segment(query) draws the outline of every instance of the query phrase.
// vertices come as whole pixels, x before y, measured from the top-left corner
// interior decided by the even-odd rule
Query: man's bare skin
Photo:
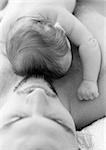
[[[5,127],[4,130],[0,129],[0,141],[1,149],[6,149],[4,150],[12,149],[10,150],[17,149],[24,149],[21,144],[20,148],[19,143],[25,139],[29,133],[29,129],[33,129],[33,133],[31,137],[31,138],[27,138],[24,145],[25,147],[26,145],[25,150],[29,148],[30,139],[33,138],[34,139],[32,143],[30,144],[30,148],[28,149],[32,149],[32,147],[36,142],[38,145],[38,141],[39,137],[40,137],[39,144],[40,146],[42,141],[42,139],[41,141],[43,131],[42,128],[45,123],[42,121],[41,116],[42,111],[44,115],[42,119],[45,119],[45,115],[44,113],[46,109],[46,113],[55,112],[55,113],[61,110],[62,109],[55,109],[60,105],[53,105],[54,103],[58,104],[58,100],[56,99],[48,99],[48,100],[44,108],[43,102],[46,100],[38,98],[42,95],[42,90],[38,89],[35,94],[29,96],[29,99],[26,100],[24,95],[23,99],[17,99],[18,93],[14,90],[19,84],[23,78],[24,77],[20,77],[14,73],[8,60],[1,52],[0,59],[0,112],[1,119],[3,116],[4,122],[5,124],[7,120],[7,123],[15,122],[13,124]],[[77,88],[79,84],[82,79],[82,69],[77,49],[76,50],[74,46],[72,49],[74,55],[72,67],[68,73],[65,77],[59,80],[55,81],[54,85],[57,92],[60,100],[70,113],[72,116],[76,125],[77,129],[80,129],[88,125],[94,121],[103,117],[106,116],[106,63],[102,64],[99,80],[99,82],[100,96],[94,101],[88,101],[86,102],[82,101],[78,101],[76,94]],[[20,113],[25,112],[27,113],[29,111],[23,111],[25,107],[25,106],[29,106],[28,104],[32,104],[31,106],[33,106],[31,110],[33,110],[33,117],[30,118],[32,119],[36,118],[34,116],[34,112],[38,113],[39,110],[40,114],[39,120],[35,119],[40,123],[38,127],[40,126],[40,131],[41,136],[38,136],[39,135],[35,133],[37,132],[39,128],[36,128],[36,120],[34,124],[33,122],[33,127],[32,126],[28,126],[27,130],[21,130],[21,133],[20,130],[20,125],[24,129],[26,129],[26,120],[17,121],[18,118]],[[36,78],[34,79],[30,78],[30,79],[22,84],[21,89],[27,88],[27,87],[35,84],[36,86]],[[66,136],[65,135],[61,136],[56,131],[52,130],[51,134],[49,135],[53,135],[57,134],[60,136],[59,139],[63,139],[61,138]],[[81,21],[84,21],[83,12],[82,14],[79,10],[79,17]],[[70,145],[69,150],[71,149],[75,149],[71,142],[74,140],[69,140]],[[94,26],[93,23],[90,29],[92,29],[94,34],[95,34]],[[64,144],[68,142],[67,138],[65,138],[62,144]],[[49,123],[52,123],[50,122],[51,121],[47,122],[46,127],[48,128]],[[87,24],[89,28],[90,22],[88,22],[88,24],[86,22],[86,27],[87,26]],[[96,34],[99,35],[102,39],[103,34]],[[106,54],[103,58],[103,60],[106,60]],[[41,108],[36,110],[35,106],[40,106],[37,108]],[[31,121],[27,120],[27,123],[32,123]],[[63,145],[64,149],[67,150],[66,146]],[[48,107],[48,104],[51,104],[51,107]],[[17,131],[17,134],[13,132],[11,131]],[[23,138],[23,133],[26,133],[24,137]],[[51,141],[47,141],[49,145]],[[37,140],[34,140],[36,136]],[[37,105],[32,105],[35,104],[35,101]],[[49,108],[55,108],[53,109],[48,109]],[[3,124],[2,120],[0,123]],[[17,143],[17,138],[19,139],[18,141]],[[44,144],[42,148],[43,149],[44,148]],[[87,21],[89,14],[86,20]],[[103,27],[103,24],[100,25]],[[1,48],[3,48],[2,46],[1,44]],[[32,102],[32,98],[33,96],[33,100]],[[38,99],[40,100],[42,101],[38,101]],[[27,105],[23,105],[23,104],[27,104]],[[52,107],[52,106],[56,106],[56,107]],[[3,109],[4,107],[4,111],[2,111]],[[67,118],[67,116],[63,118]],[[98,20],[97,23],[99,23]],[[56,144],[59,145],[59,143]],[[35,146],[34,149],[36,149]],[[5,113],[5,118],[4,116]],[[15,149],[14,147],[15,144]],[[61,147],[60,150],[62,149]]]
[[[94,121],[106,115],[106,91],[105,93],[106,85],[106,55],[104,55],[103,59],[104,65],[102,62],[102,65],[99,79],[99,83],[100,95],[96,100],[91,102],[92,101],[84,102],[78,101],[78,99],[76,95],[77,88],[79,85],[82,79],[82,69],[79,57],[77,51],[74,46],[73,50],[74,56],[72,67],[68,73],[65,77],[59,80],[56,80],[54,85],[56,89],[61,102],[63,103],[63,104],[70,112],[71,113],[74,120],[77,128],[82,128],[88,125]],[[13,91],[14,87],[21,81],[23,77],[20,77],[14,74],[13,70],[11,69],[11,65],[6,56],[2,53],[0,55],[0,109],[3,105],[14,92]],[[101,31],[100,34],[95,30],[93,22],[90,28],[90,20],[88,19],[91,12],[91,10],[87,12],[88,16],[85,20],[85,18],[83,14],[85,14],[85,9],[82,10],[80,6],[79,13],[79,19],[83,22],[84,22],[86,26],[90,29],[98,40],[100,40],[101,46],[103,46],[103,40],[105,40]],[[1,45],[1,50],[3,50],[3,45]],[[102,29],[103,27],[102,21],[101,23]],[[96,24],[100,23],[97,19],[97,23]],[[83,6],[83,3],[80,5]],[[100,18],[101,21],[102,15]],[[103,8],[104,7],[100,8],[103,9]]]
[[[91,33],[73,16],[72,13],[74,9],[75,5],[75,0],[67,0],[53,1],[45,0],[37,1],[33,0],[31,1],[27,0],[22,0],[17,2],[17,0],[13,1],[14,0],[10,0],[7,4],[3,11],[3,17],[2,14],[2,10],[1,13],[1,32],[1,36],[0,41],[4,41],[5,43],[6,37],[6,36],[12,24],[19,18],[23,16],[33,16],[37,18],[41,18],[43,17],[51,21],[51,23],[55,25],[57,21],[64,30],[65,30],[66,34],[73,43],[79,47],[79,53],[82,61],[83,67],[83,80],[80,85],[78,89],[78,96],[80,100],[84,100],[83,99],[87,100],[96,98],[99,94],[98,92],[97,81],[100,68],[101,58],[101,54],[98,43],[97,43],[96,39],[94,39]]]
[[[75,12],[76,18],[77,16],[79,20],[91,31],[98,41],[100,45],[101,49],[102,57],[103,57],[102,62],[102,68],[105,68],[106,61],[105,56],[106,58],[106,41],[105,43],[106,35],[106,28],[105,30],[106,24],[106,2],[103,0],[89,0],[83,1],[85,0],[79,0],[79,4],[78,2]],[[95,28],[92,27],[95,26]]]

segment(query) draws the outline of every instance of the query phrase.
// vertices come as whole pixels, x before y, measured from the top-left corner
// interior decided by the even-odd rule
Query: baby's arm
[[[83,80],[79,88],[78,89],[78,96],[80,100],[85,99],[85,100],[92,99],[96,98],[99,94],[98,93],[98,88],[97,83],[98,75],[100,70],[101,58],[101,54],[99,46],[97,41],[82,23],[75,17],[66,10],[60,10],[58,18],[58,20],[57,20],[61,26],[62,26],[70,40],[76,45],[79,47],[79,52],[81,59],[83,67]]]

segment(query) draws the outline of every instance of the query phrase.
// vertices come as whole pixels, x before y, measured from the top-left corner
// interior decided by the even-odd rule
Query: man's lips
[[[40,88],[44,90],[47,95],[54,98],[57,97],[57,96],[48,85],[45,81],[38,79],[37,78],[36,82],[29,82],[29,84],[25,84],[25,85],[24,87],[24,83],[22,87],[17,89],[17,93],[20,94],[30,94],[35,90],[36,92],[36,89],[40,89]],[[66,112],[64,115],[63,111],[61,116],[60,114],[61,112],[57,113],[52,113],[54,114],[49,113],[46,117],[56,123],[61,126],[66,130],[69,132],[73,133],[75,136],[75,131],[73,129],[72,122],[71,124],[70,118],[66,117],[67,116]],[[69,117],[69,114],[68,115]]]

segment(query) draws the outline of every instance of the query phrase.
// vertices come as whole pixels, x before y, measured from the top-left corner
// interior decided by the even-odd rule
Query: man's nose
[[[41,88],[37,88],[35,89],[29,94],[27,98],[27,102],[29,106],[31,111],[31,115],[33,116],[38,115],[45,116],[48,111],[49,111],[50,107],[50,101],[48,96],[47,95],[45,90]]]

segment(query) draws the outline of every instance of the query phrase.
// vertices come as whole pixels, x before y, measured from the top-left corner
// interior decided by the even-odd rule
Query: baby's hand
[[[99,96],[97,83],[92,81],[83,80],[79,88],[78,89],[78,98],[81,100],[92,100]]]

